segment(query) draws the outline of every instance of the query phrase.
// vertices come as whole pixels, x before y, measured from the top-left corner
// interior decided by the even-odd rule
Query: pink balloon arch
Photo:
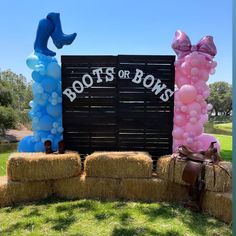
[[[199,41],[197,45],[191,45],[190,39],[188,37],[184,32],[178,30],[175,35],[172,45],[173,50],[177,53],[177,59],[175,63],[175,82],[177,87],[175,93],[174,119],[173,138],[173,153],[181,145],[185,145],[196,151],[206,150],[212,141],[217,141],[216,147],[220,152],[220,145],[214,136],[204,133],[204,125],[208,120],[208,111],[212,109],[212,104],[207,104],[206,100],[210,94],[210,90],[207,84],[210,74],[214,74],[217,63],[213,59],[217,52],[212,36],[205,36]]]

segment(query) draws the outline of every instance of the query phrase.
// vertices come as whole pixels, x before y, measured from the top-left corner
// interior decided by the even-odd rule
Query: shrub
[[[14,110],[10,107],[6,107],[0,106],[0,133],[1,135],[5,134],[6,129],[13,128],[15,127],[17,120],[17,118]]]

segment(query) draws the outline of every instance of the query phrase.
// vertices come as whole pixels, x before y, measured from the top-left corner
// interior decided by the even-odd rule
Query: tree
[[[4,135],[6,130],[6,129],[13,128],[15,127],[17,119],[16,115],[14,111],[11,107],[8,107],[0,106],[0,135]]]
[[[208,97],[208,102],[212,104],[215,112],[215,115],[218,116],[219,114],[219,112],[227,116],[230,115],[230,114],[232,110],[232,87],[229,83],[225,82],[216,82],[209,85],[211,94],[209,98]]]
[[[29,101],[33,99],[31,88],[31,84],[27,83],[25,77],[20,74],[19,76],[12,71],[9,70],[0,72],[0,133],[4,134],[6,129],[14,128],[17,122],[25,124],[29,121],[26,119],[22,119],[23,115],[27,114],[29,109]]]

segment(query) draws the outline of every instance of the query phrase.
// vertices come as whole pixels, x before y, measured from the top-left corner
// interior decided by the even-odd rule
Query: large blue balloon
[[[49,114],[54,117],[56,117],[61,116],[62,112],[61,104],[53,105],[49,104],[46,108],[46,109],[48,113]]]
[[[39,125],[38,126],[39,130],[48,131],[52,129],[52,125],[55,120],[50,116],[46,115],[44,115],[44,116],[40,118],[39,123],[38,121]]]
[[[42,82],[41,85],[46,92],[51,93],[57,89],[58,83],[55,79],[49,77],[45,77]]]
[[[33,136],[27,136],[25,137],[19,142],[18,147],[18,151],[21,152],[35,152],[33,138]]]

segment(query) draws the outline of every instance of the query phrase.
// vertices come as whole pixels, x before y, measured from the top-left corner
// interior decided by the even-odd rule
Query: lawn
[[[221,145],[221,150],[220,154],[223,159],[228,161],[232,161],[232,135],[225,135],[217,134],[213,134],[219,141]]]
[[[186,235],[213,235],[226,236],[232,234],[231,228],[223,223],[218,221],[213,218],[197,213],[191,211],[176,205],[167,203],[149,203],[121,202],[102,202],[94,200],[77,200],[77,201],[41,202],[33,205],[10,207],[0,209],[0,235],[35,235],[59,235],[96,236],[126,236],[167,235],[171,236]]]

